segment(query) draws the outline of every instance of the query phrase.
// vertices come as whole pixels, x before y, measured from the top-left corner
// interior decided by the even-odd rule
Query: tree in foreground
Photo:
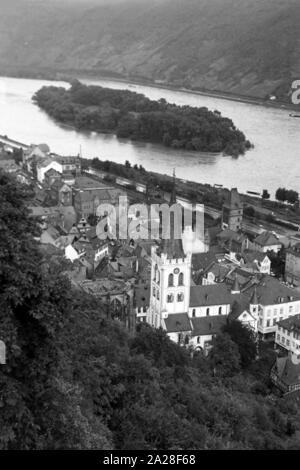
[[[254,332],[248,327],[237,320],[229,322],[223,327],[223,332],[228,334],[233,342],[238,346],[238,350],[240,355],[242,367],[248,367],[255,359],[257,355],[257,351],[256,338]]]

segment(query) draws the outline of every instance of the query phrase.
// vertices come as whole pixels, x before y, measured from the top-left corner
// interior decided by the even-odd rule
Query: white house
[[[300,314],[294,315],[277,323],[275,333],[275,345],[280,347],[293,354],[300,358]]]
[[[38,181],[42,183],[43,182],[45,178],[45,174],[48,170],[53,169],[57,171],[58,173],[62,173],[63,171],[62,165],[55,160],[51,159],[53,158],[48,157],[37,164],[37,177]]]
[[[282,244],[279,240],[277,236],[274,232],[264,231],[254,239],[252,246],[254,250],[265,253],[269,251],[273,251],[277,253],[281,250],[282,246]]]

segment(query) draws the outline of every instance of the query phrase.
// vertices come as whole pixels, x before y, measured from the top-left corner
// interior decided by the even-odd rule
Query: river
[[[229,117],[254,145],[254,149],[237,158],[227,156],[200,154],[196,152],[179,151],[156,145],[119,140],[113,135],[98,134],[72,130],[56,123],[35,105],[30,98],[43,85],[69,86],[63,82],[52,82],[40,80],[0,77],[0,109],[1,113],[0,134],[25,143],[47,143],[52,151],[65,155],[77,154],[81,146],[83,156],[87,158],[97,157],[121,163],[127,160],[134,164],[142,165],[148,170],[170,175],[175,167],[177,176],[184,179],[203,183],[220,184],[226,187],[237,187],[241,192],[252,191],[261,191],[265,188],[273,194],[279,186],[300,190],[300,119],[290,117],[288,110],[238,102],[190,93],[108,80],[81,80],[87,83],[91,83],[112,88],[127,89],[143,93],[151,99],[165,98],[167,101],[181,105],[205,106],[212,110],[218,109],[224,116]]]

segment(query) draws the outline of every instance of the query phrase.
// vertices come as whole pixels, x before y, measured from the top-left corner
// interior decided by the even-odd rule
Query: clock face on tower
[[[180,270],[178,269],[180,268],[175,268],[173,272],[175,273],[173,274],[178,274]]]

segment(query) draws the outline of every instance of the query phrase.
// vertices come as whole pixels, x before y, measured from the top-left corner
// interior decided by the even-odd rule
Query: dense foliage
[[[285,188],[281,188],[281,187],[277,189],[276,192],[275,196],[278,201],[283,202],[287,202],[291,204],[294,204],[299,201],[299,194],[297,191],[293,190],[289,190]]]
[[[251,348],[251,338],[237,325],[216,338],[213,352],[207,359],[197,354],[193,358],[187,350],[171,342],[162,330],[154,330],[146,325],[141,325],[133,338],[119,322],[108,319],[96,298],[73,291],[63,272],[67,268],[59,256],[42,255],[34,239],[37,225],[29,218],[25,205],[28,192],[11,177],[0,172],[0,338],[7,344],[7,364],[0,367],[0,449],[184,449],[299,449],[300,425],[298,405],[273,396],[269,387],[268,376],[274,357],[272,350],[262,351],[260,361],[254,360]],[[247,344],[241,344],[241,336]]]
[[[95,86],[86,86],[75,80],[69,90],[52,86],[42,88],[35,94],[34,99],[41,108],[60,122],[73,125],[77,128],[100,132],[111,132],[116,133],[118,137],[149,142],[159,143],[169,147],[194,151],[221,152],[236,156],[245,152],[250,146],[243,133],[236,128],[230,119],[222,117],[218,111],[212,112],[205,108],[196,108],[188,106],[179,106],[167,103],[164,99],[153,101],[141,94],[125,90],[117,90]]]

